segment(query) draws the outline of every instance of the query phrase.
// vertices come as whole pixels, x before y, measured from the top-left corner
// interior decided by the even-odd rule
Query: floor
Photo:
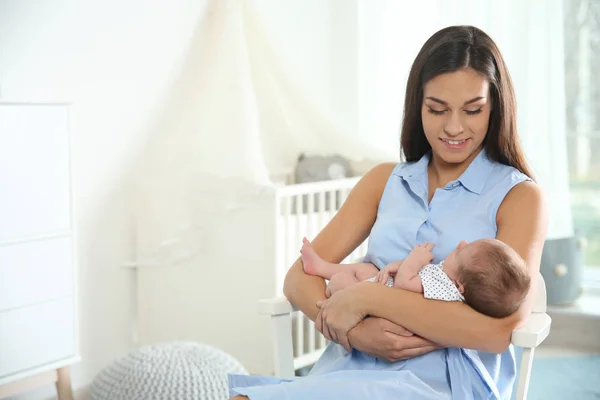
[[[600,353],[591,352],[561,348],[550,347],[539,349],[534,359],[528,396],[528,400],[591,400],[600,399]]]
[[[528,400],[600,400],[600,290],[587,290],[572,306],[549,306],[548,312],[552,318],[552,326],[550,335],[541,347],[536,350],[533,365]]]
[[[598,353],[582,350],[570,349],[558,347],[541,347],[536,351],[534,359],[542,359],[558,357],[575,357],[586,356],[594,354],[600,354],[600,352]]]

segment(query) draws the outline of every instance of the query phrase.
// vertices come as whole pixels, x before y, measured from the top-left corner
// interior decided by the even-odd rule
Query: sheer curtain
[[[550,209],[549,238],[570,237],[573,233],[569,194],[566,144],[563,33],[563,13],[561,0],[497,0],[477,1],[457,0],[452,2],[437,0],[422,2],[399,2],[392,0],[383,0],[374,2],[358,1],[359,29],[359,135],[376,141],[379,147],[397,146],[405,85],[411,63],[425,40],[437,30],[449,25],[470,24],[483,29],[496,41],[508,65],[516,89],[518,109],[518,127],[523,145],[537,180],[547,193]]]

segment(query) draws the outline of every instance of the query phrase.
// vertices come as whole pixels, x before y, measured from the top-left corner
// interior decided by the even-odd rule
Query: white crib
[[[282,295],[283,281],[290,266],[297,260],[302,240],[305,236],[311,240],[323,228],[339,209],[356,183],[360,178],[343,179],[285,186],[278,188],[276,192],[277,232],[275,239],[276,263],[276,284],[278,295]],[[294,350],[294,368],[297,370],[314,364],[326,346],[326,339],[315,329],[314,322],[299,312],[295,312],[292,319]],[[347,262],[361,258],[366,252],[367,240],[342,262]]]

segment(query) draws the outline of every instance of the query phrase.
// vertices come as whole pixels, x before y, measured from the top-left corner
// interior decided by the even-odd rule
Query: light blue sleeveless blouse
[[[379,207],[376,221],[370,235],[366,261],[374,263],[379,269],[392,261],[405,258],[415,244],[426,242],[434,243],[433,255],[435,264],[445,259],[461,240],[473,241],[484,238],[495,238],[497,233],[496,217],[498,209],[508,192],[517,184],[531,179],[514,168],[487,159],[486,151],[481,151],[462,175],[455,181],[450,182],[443,188],[437,190],[428,205],[428,179],[427,168],[431,154],[427,154],[417,162],[400,164],[395,167],[387,183]],[[490,374],[496,381],[501,392],[508,398],[515,378],[515,365],[514,352],[512,347],[501,355],[479,352],[480,357]]]
[[[512,346],[501,355],[454,348],[437,350],[409,360],[390,363],[354,350],[348,353],[339,345],[331,342],[309,375],[291,382],[268,378],[235,376],[230,379],[233,394],[247,394],[252,400],[269,398],[288,399],[368,398],[384,400],[400,398],[423,399],[510,399],[516,374],[515,354]],[[437,191],[428,205],[428,176],[427,171],[430,155],[426,155],[416,162],[398,164],[390,175],[379,205],[376,221],[371,231],[365,260],[381,268],[392,261],[404,259],[416,244],[426,242],[434,243],[434,263],[440,262],[463,240],[472,241],[483,238],[494,238],[497,232],[496,213],[506,194],[517,184],[530,179],[514,168],[489,160],[483,150],[459,178]]]

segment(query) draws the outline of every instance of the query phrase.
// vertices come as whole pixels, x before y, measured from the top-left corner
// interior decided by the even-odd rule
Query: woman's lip
[[[463,149],[466,145],[469,138],[463,139],[454,139],[440,138],[440,140],[444,143],[445,147],[454,150],[458,150]],[[455,142],[452,144],[449,141]]]

